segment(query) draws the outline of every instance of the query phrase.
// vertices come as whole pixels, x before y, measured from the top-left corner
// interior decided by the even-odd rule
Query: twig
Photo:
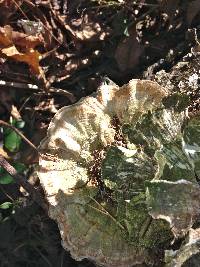
[[[123,230],[125,230],[124,226],[111,215],[102,205],[91,196],[88,197],[95,202],[101,209],[99,209],[89,204],[87,204],[89,207],[103,214],[104,214],[110,218]]]
[[[26,143],[30,146],[38,153],[38,150],[34,144],[29,140],[15,127],[4,121],[0,120],[0,125],[4,126],[11,129],[17,133]]]
[[[13,166],[9,164],[7,160],[0,154],[0,166],[2,167],[15,179],[16,183],[23,187],[26,191],[32,195],[34,201],[46,211],[47,209],[47,205],[44,200],[41,194],[26,180],[25,179],[22,175],[18,174],[16,170]]]
[[[7,193],[0,184],[0,189],[7,198],[9,198],[13,203],[14,200],[11,196],[7,194]]]
[[[0,86],[3,90],[5,87],[5,89],[9,88],[10,89],[16,89],[14,88],[21,89],[30,90],[34,92],[40,92],[40,90],[43,95],[45,93],[41,91],[44,89],[42,88],[41,88],[34,84],[17,82],[12,82],[1,80],[0,81]],[[76,99],[72,93],[66,90],[64,90],[59,88],[51,87],[48,89],[48,93],[56,94],[60,95],[64,95],[65,96],[73,103],[77,100]]]

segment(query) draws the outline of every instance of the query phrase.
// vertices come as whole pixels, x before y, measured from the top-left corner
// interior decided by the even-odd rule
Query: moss
[[[163,101],[162,101],[165,107],[166,108],[168,109],[173,108],[178,112],[184,111],[189,105],[190,101],[190,97],[186,94],[176,93],[174,93],[169,96],[163,99]]]

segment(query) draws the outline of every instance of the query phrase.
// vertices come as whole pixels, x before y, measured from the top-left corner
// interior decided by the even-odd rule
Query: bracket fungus
[[[171,101],[167,91],[155,82],[136,79],[121,87],[113,84],[100,86],[96,93],[82,99],[74,105],[61,108],[54,117],[49,126],[46,138],[41,142],[38,174],[49,204],[49,216],[58,223],[61,235],[63,247],[77,260],[88,258],[100,266],[115,267],[129,267],[137,264],[146,263],[151,266],[155,264],[156,256],[160,248],[166,249],[174,238],[184,237],[192,226],[200,212],[200,189],[196,179],[195,166],[199,164],[197,158],[195,165],[190,159],[187,148],[191,147],[189,134],[191,130],[189,126],[183,134],[183,128],[185,121],[184,111],[180,110],[178,101]]]
[[[196,228],[198,229],[190,229],[188,234],[187,241],[179,250],[166,250],[165,253],[165,257],[166,267],[175,267],[173,266],[180,267],[199,267],[200,257],[200,228]]]

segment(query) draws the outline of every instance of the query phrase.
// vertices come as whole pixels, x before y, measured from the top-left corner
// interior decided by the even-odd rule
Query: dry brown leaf
[[[189,3],[188,2],[187,16],[187,20],[188,26],[190,26],[193,20],[200,10],[200,1],[198,0],[194,1],[193,1]]]
[[[1,53],[6,56],[21,62],[24,62],[28,64],[31,70],[34,74],[42,74],[42,71],[40,65],[39,67],[40,53],[37,51],[32,50],[34,49],[30,49],[28,52],[24,53],[20,53],[15,46],[12,46],[7,48],[1,49]]]
[[[23,33],[12,31],[12,37],[13,43],[21,47],[24,47],[28,49],[32,48],[36,48],[35,47],[42,44],[41,39],[39,37],[30,35],[29,36]]]
[[[0,46],[2,47],[6,47],[10,45],[12,45],[11,35],[10,32],[10,28],[11,30],[10,26],[5,26],[4,28],[0,27]]]
[[[137,35],[135,25],[133,28],[129,30],[129,36],[125,38],[119,43],[117,48],[115,52],[115,58],[119,67],[120,71],[125,72],[133,68],[138,64],[139,60],[144,48],[143,47],[138,41],[137,39]]]
[[[41,39],[40,41],[39,37],[33,36],[29,36],[23,33],[17,32],[12,30],[12,29],[13,28],[8,25],[4,26],[6,27],[0,27],[0,41],[1,53],[5,56],[11,58],[20,62],[24,62],[28,64],[32,73],[36,75],[40,75],[44,79],[44,75],[39,63],[41,55],[38,51],[33,49],[37,45],[41,44]],[[18,50],[15,45],[17,45],[20,49],[21,47],[21,51]]]
[[[13,31],[11,27],[8,25],[4,26],[6,27],[0,27],[0,46],[4,48],[4,47],[12,45],[12,44],[17,45],[22,48],[28,49],[33,48],[34,48],[38,45],[42,44],[42,43],[41,39],[37,36],[26,35],[26,34],[15,31]]]

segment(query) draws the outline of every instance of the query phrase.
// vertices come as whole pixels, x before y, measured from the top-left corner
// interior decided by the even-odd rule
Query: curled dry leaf
[[[169,94],[155,82],[138,80],[132,80],[127,84],[121,87],[114,85],[103,85],[98,89],[97,93],[82,99],[77,103],[59,110],[50,124],[47,135],[40,145],[39,177],[49,203],[49,214],[59,225],[64,247],[71,252],[72,256],[78,260],[88,258],[101,266],[118,267],[127,267],[145,262],[151,265],[155,259],[154,254],[162,243],[163,248],[168,246],[173,237],[181,236],[188,231],[200,211],[197,207],[197,203],[200,199],[200,190],[195,178],[195,172],[181,146],[184,112],[177,112],[173,105],[165,107],[162,100]],[[174,205],[177,199],[175,210]]]
[[[41,74],[41,70],[39,64],[40,57],[40,53],[31,49],[31,50],[25,53],[20,53],[15,46],[12,46],[7,48],[1,49],[1,53],[6,56],[16,60],[20,62],[24,62],[28,64],[32,72],[32,73],[37,74]]]
[[[26,34],[15,31],[13,31],[11,27],[8,25],[4,27],[0,27],[0,46],[2,47],[6,47],[12,45],[16,45],[22,48],[29,49],[34,48],[38,45],[41,45],[42,43],[41,39],[37,36],[28,35]]]
[[[39,76],[44,77],[43,71],[39,65],[40,57],[41,57],[40,53],[36,50],[32,49],[37,45],[41,44],[39,37],[31,36],[29,36],[25,34],[13,31],[11,27],[9,26],[5,26],[4,28],[0,28],[0,45],[1,49],[0,52],[5,56],[13,59],[20,62],[24,62],[28,64],[32,73],[36,75],[41,75]],[[20,52],[16,45],[20,48],[23,52]]]

